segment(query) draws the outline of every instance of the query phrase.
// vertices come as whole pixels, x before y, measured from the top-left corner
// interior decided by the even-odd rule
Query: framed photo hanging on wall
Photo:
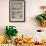
[[[24,22],[25,20],[25,1],[23,0],[9,0],[9,21],[12,22]]]

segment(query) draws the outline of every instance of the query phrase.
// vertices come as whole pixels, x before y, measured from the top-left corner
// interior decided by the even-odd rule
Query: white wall
[[[24,36],[31,36],[31,34],[35,33],[36,33],[36,29],[45,29],[46,31],[46,29],[39,26],[35,19],[35,17],[36,15],[41,13],[40,8],[41,5],[46,5],[46,0],[25,0],[26,6],[25,8],[26,12],[26,19],[25,17],[26,21],[24,22],[17,22],[19,23],[15,22],[9,22],[9,0],[0,0],[0,32],[1,34],[4,33],[4,29],[6,25],[15,25],[17,28],[19,32],[18,35],[21,36],[21,34],[24,34]],[[32,33],[32,32],[33,32],[34,33]]]

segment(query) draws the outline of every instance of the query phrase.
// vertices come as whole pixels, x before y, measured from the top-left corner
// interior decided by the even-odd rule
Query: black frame
[[[25,0],[12,0],[13,1],[24,1],[24,21],[11,21],[10,18],[10,2],[11,0],[9,0],[9,22],[25,22]]]

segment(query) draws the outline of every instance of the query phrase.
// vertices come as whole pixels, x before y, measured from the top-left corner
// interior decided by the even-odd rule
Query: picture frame
[[[25,22],[25,0],[9,0],[9,21],[12,22]]]

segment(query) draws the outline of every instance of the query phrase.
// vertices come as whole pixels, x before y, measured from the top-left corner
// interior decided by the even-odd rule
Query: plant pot
[[[14,40],[18,37],[16,36],[12,36],[12,38],[11,39],[13,44],[14,44]]]
[[[10,44],[13,42],[9,39],[7,39],[7,43]]]
[[[46,20],[43,20],[41,23],[42,28],[43,27],[46,27]]]

